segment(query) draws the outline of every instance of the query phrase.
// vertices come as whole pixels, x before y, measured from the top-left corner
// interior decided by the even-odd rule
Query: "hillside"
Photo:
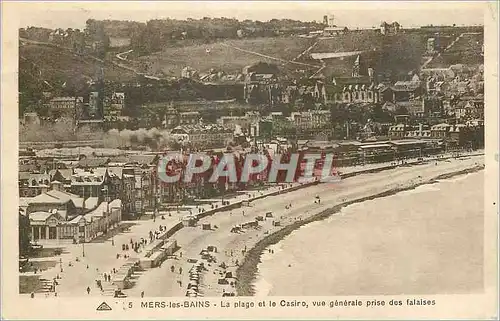
[[[383,78],[388,78],[395,80],[402,77],[412,70],[418,70],[422,60],[426,47],[427,38],[421,34],[415,33],[408,34],[404,33],[388,36],[384,36],[373,31],[356,31],[326,39],[320,39],[318,43],[311,51],[311,53],[333,53],[359,51],[365,51],[360,55],[365,69],[369,67],[373,68],[377,74],[383,74]],[[341,75],[346,75],[351,73],[353,64],[356,56],[349,57],[330,59],[325,60],[326,67],[323,71],[324,76]]]
[[[141,57],[136,60],[135,66],[142,68],[147,65],[146,72],[155,74],[161,71],[167,75],[180,76],[181,71],[185,66],[189,66],[201,72],[207,72],[212,68],[223,70],[228,73],[241,72],[242,68],[260,61],[280,64],[281,66],[288,65],[292,68],[296,68],[303,69],[307,67],[296,64],[291,65],[285,62],[294,59],[312,44],[314,40],[294,37],[280,37],[278,38],[265,38],[234,40],[223,41],[204,45],[200,44],[196,44],[182,47],[175,47],[165,48],[160,52],[150,55]],[[283,60],[283,61],[264,57],[263,55]],[[249,51],[256,53],[244,52]]]
[[[482,47],[484,43],[484,37],[483,33],[469,33],[463,35],[453,46],[439,56],[433,59],[433,61],[429,64],[428,68],[446,68],[451,65],[460,64],[465,64],[473,66],[477,65],[484,64],[484,56],[482,52]]]
[[[102,66],[105,80],[114,81],[125,81],[134,79],[136,75],[130,71],[117,67],[110,63],[98,64],[96,60],[88,56],[82,56],[72,53],[68,50],[52,46],[33,44],[25,44],[19,46],[19,115],[22,116],[24,112],[34,111],[41,112],[43,109],[43,97],[42,92],[47,91],[51,91],[55,94],[64,96],[71,95],[84,95],[88,92],[91,82],[96,80],[99,70]]]
[[[88,56],[83,56],[75,54],[67,50],[63,50],[57,47],[29,44],[19,46],[20,72],[27,70],[23,64],[34,65],[41,75],[42,79],[47,81],[56,83],[61,82],[78,82],[82,80],[87,81],[94,78],[98,70],[97,61]],[[111,81],[120,80],[129,80],[134,78],[135,74],[127,70],[120,68],[108,63],[102,65],[106,79]]]

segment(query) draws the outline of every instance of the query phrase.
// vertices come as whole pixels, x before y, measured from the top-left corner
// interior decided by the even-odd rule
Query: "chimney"
[[[422,137],[423,131],[423,124],[421,123],[419,123],[419,137]]]

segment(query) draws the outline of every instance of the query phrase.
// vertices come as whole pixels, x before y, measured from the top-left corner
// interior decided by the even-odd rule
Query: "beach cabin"
[[[242,228],[257,228],[259,226],[258,221],[249,221],[251,222],[247,222],[242,224]]]
[[[211,230],[212,228],[210,223],[203,223],[202,226],[202,230]]]
[[[237,233],[241,232],[241,228],[242,229],[240,225],[238,225],[234,226],[231,230],[231,233]]]
[[[182,223],[184,227],[192,227],[196,226],[197,220],[196,216],[192,215],[189,215],[182,218]]]
[[[208,246],[207,249],[207,251],[217,253],[217,247],[213,246]]]

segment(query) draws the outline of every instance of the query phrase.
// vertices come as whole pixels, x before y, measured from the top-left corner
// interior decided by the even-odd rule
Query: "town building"
[[[407,132],[410,130],[410,126],[406,124],[398,124],[396,125],[390,126],[388,133],[390,139],[402,139],[406,137],[407,136]]]
[[[279,71],[276,65],[264,63],[258,63],[256,64],[247,66],[243,68],[244,82],[244,87],[243,98],[247,103],[254,104],[267,104],[274,105],[280,103],[282,100],[282,94],[283,90],[278,81],[278,75]]]
[[[20,197],[34,197],[43,193],[47,192],[50,188],[50,176],[47,172],[41,173],[37,173],[24,171],[20,171],[18,181],[19,193]]]
[[[23,124],[26,125],[39,125],[41,124],[41,120],[37,113],[35,112],[28,112],[23,114]]]
[[[419,77],[415,74],[410,81],[397,81],[394,85],[390,86],[393,93],[393,102],[406,101],[415,99],[423,94],[422,82],[421,82]]]
[[[111,181],[107,168],[92,168],[85,170],[77,168],[71,179],[71,192],[83,198],[88,202],[90,198],[94,202],[98,203],[103,200],[108,200],[115,196],[116,196],[116,190]]]
[[[327,101],[331,102],[348,103],[378,103],[380,100],[380,94],[375,82],[374,75],[374,70],[371,68],[367,68],[368,75],[362,75],[361,57],[358,55],[353,65],[352,71],[352,75],[349,77],[334,76],[330,84],[326,84],[325,89]]]
[[[119,92],[113,92],[111,96],[111,97],[105,99],[104,104],[104,118],[108,120],[111,119],[115,119],[121,116],[123,111],[125,107],[125,93]]]
[[[326,125],[331,123],[331,115],[330,111],[326,110],[312,110],[305,112],[293,112],[289,118],[293,122],[297,128],[301,129],[316,128],[321,128]]]
[[[41,244],[54,244],[71,242],[76,243],[89,242],[99,236],[105,234],[111,229],[117,226],[122,219],[121,206],[121,201],[117,199],[109,203],[105,201],[94,209],[83,214],[78,215],[68,219],[63,217],[58,209],[31,212],[27,214],[30,222],[31,234],[31,241]]]
[[[427,42],[426,51],[429,54],[434,54],[436,49],[436,39],[434,38],[428,38]]]
[[[83,97],[54,97],[48,102],[48,106],[50,113],[54,118],[65,117],[73,118],[76,114],[77,109],[82,108],[83,104]]]
[[[65,220],[81,214],[84,210],[90,208],[85,205],[84,199],[77,195],[61,191],[55,185],[54,189],[50,190],[30,199],[26,210],[26,214],[29,215],[34,212],[47,212],[56,213]]]
[[[195,125],[190,125],[178,126],[171,131],[173,137],[181,140],[184,145],[189,145],[195,148],[224,147],[233,139],[233,132],[231,129],[223,127],[219,125],[204,125],[199,124]]]
[[[401,25],[397,22],[394,22],[390,24],[384,21],[384,22],[381,23],[380,28],[380,33],[383,35],[391,35],[399,33]]]
[[[348,28],[346,27],[329,26],[329,27],[324,28],[322,34],[326,37],[330,37],[344,34],[348,32]]]
[[[180,112],[179,114],[179,118],[178,125],[193,125],[199,123],[201,118],[200,113],[196,111],[193,111],[189,112]]]

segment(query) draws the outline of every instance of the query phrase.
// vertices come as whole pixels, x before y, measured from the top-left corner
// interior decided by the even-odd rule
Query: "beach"
[[[255,296],[276,296],[295,295],[299,296],[322,295],[390,295],[411,294],[415,295],[473,293],[480,293],[483,289],[484,172],[477,172],[457,176],[421,186],[389,196],[347,206],[328,218],[305,225],[296,230],[279,242],[263,251],[258,266],[258,276],[254,283]]]
[[[251,206],[220,212],[200,220],[198,226],[180,229],[173,237],[180,246],[176,259],[168,259],[159,267],[145,272],[137,279],[134,287],[125,292],[130,296],[139,296],[143,290],[148,297],[171,296],[185,296],[189,277],[188,272],[193,265],[188,259],[200,260],[200,252],[210,245],[217,248],[217,253],[212,253],[217,263],[208,264],[200,276],[199,292],[205,296],[220,296],[224,293],[246,296],[255,294],[254,284],[257,276],[257,268],[262,252],[271,245],[277,243],[302,225],[327,218],[351,203],[367,201],[374,198],[392,195],[399,191],[412,189],[419,185],[432,183],[437,179],[480,170],[484,163],[484,156],[473,156],[464,158],[436,161],[429,161],[425,164],[410,166],[403,166],[392,169],[350,177],[339,182],[323,183],[287,193],[269,197],[251,202]],[[260,221],[258,229],[249,228],[240,233],[230,233],[233,226],[253,221],[259,216],[264,216],[268,212],[272,212],[273,217]],[[218,284],[222,271],[230,271],[238,276],[234,287],[229,284]],[[202,230],[201,224],[209,223],[214,227],[210,230]],[[223,262],[228,267],[224,270],[218,266]],[[279,221],[281,226],[273,226],[273,221]],[[321,199],[321,203],[315,202],[317,198]]]

